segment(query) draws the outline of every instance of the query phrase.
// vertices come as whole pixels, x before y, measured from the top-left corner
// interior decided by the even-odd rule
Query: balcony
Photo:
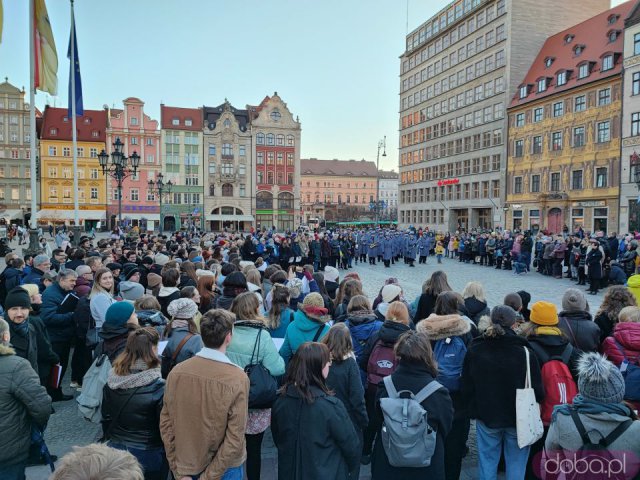
[[[235,173],[220,173],[219,176],[219,181],[223,183],[228,182],[235,182],[237,179],[237,174]]]
[[[225,160],[233,160],[234,158],[234,157],[233,153],[222,153],[221,156],[222,159]]]

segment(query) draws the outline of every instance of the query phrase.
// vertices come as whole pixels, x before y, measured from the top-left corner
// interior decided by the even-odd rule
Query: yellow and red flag
[[[35,87],[39,90],[53,95],[57,95],[57,81],[58,59],[50,21],[46,7],[45,0],[34,0],[34,40],[35,52]]]

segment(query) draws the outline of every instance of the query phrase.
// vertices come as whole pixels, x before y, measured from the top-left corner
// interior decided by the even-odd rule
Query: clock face
[[[273,110],[270,115],[272,120],[277,121],[281,118],[281,115],[279,111],[277,110]]]

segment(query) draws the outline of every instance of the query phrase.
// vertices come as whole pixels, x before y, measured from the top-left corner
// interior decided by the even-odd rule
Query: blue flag
[[[78,52],[76,31],[75,26],[75,17],[73,17],[72,21],[70,38],[68,52],[68,57],[71,61],[72,55],[72,47],[73,49],[73,55],[75,62],[75,66],[70,63],[69,78],[69,86],[68,97],[69,101],[68,106],[68,116],[72,117],[72,102],[75,100],[76,116],[83,116],[83,106],[82,89],[80,71],[80,66]],[[73,100],[72,89],[72,79],[75,79],[75,98]]]

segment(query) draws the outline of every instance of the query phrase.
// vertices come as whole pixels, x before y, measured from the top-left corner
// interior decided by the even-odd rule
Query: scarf
[[[17,324],[19,323],[13,323],[14,327],[15,330],[21,335],[28,337],[29,329],[29,320],[27,317],[24,322]]]
[[[184,328],[188,328],[189,325],[187,320],[181,319],[173,319],[171,323],[172,327],[172,329]]]
[[[540,326],[535,329],[535,334],[538,335],[553,335],[558,336],[562,335],[562,331],[557,327],[549,326]]]
[[[573,400],[572,405],[564,404],[554,407],[552,415],[552,422],[554,421],[558,413],[565,415],[570,415],[569,409],[573,406],[579,413],[586,414],[593,414],[606,413],[620,415],[627,417],[630,417],[632,411],[623,403],[603,403],[592,400],[587,400],[579,393]]]
[[[115,374],[113,368],[110,370],[107,382],[108,386],[113,390],[135,388],[145,386],[150,384],[161,378],[160,368],[149,368],[143,360],[139,359],[131,366],[129,375],[121,376]]]

